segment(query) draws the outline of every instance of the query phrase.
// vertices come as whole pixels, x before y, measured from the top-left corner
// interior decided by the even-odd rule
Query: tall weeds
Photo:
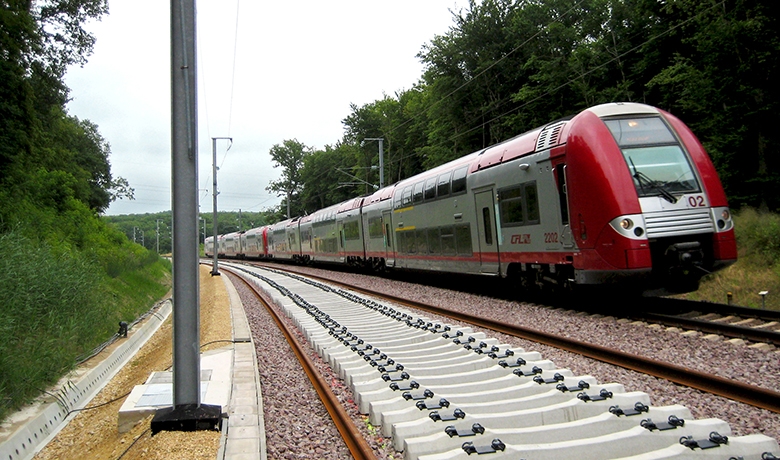
[[[106,267],[94,255],[74,250],[68,245],[56,246],[48,242],[28,238],[23,231],[14,230],[0,236],[0,398],[0,420],[9,411],[17,408],[36,396],[74,366],[76,357],[91,349],[112,336],[117,329],[119,320],[131,320],[150,307],[168,288],[164,286],[165,264],[154,254],[127,270],[116,270],[113,277],[106,275]],[[151,277],[142,270],[143,263],[159,266]]]

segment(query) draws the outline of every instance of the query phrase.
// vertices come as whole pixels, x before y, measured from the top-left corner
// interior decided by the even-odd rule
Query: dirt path
[[[165,370],[171,366],[172,352],[172,327],[170,317],[138,353],[106,386],[88,406],[95,406],[117,398],[118,400],[96,409],[81,412],[34,458],[38,460],[49,459],[153,459],[215,459],[219,446],[220,432],[204,432],[184,433],[162,432],[151,438],[149,430],[151,416],[137,424],[131,431],[120,435],[117,429],[118,413],[127,393],[136,385],[143,384],[152,372]],[[231,340],[232,332],[228,296],[221,277],[210,277],[210,267],[200,266],[201,344],[217,340]],[[223,342],[204,347],[202,351],[225,347]]]

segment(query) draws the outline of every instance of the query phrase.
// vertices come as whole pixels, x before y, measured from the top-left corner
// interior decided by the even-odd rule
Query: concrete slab
[[[118,432],[124,433],[130,430],[137,423],[160,408],[173,406],[173,375],[171,371],[153,372],[144,385],[136,386],[131,393],[125,400],[118,413]],[[225,409],[228,405],[231,387],[230,371],[232,366],[233,354],[232,348],[209,351],[201,355],[201,366],[200,397],[202,404],[217,405]]]

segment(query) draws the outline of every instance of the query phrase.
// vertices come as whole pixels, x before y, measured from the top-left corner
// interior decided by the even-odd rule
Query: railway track
[[[353,423],[351,419],[318,371],[306,352],[294,338],[286,323],[282,321],[274,308],[267,300],[267,295],[261,291],[257,284],[251,282],[234,270],[227,269],[232,273],[239,275],[235,278],[240,280],[255,294],[258,301],[265,306],[267,310],[291,347],[302,368],[307,375],[334,423],[341,434],[350,452],[355,460],[369,460],[374,458],[373,451]]]
[[[730,305],[725,305],[706,302],[697,302],[674,299],[643,299],[639,313],[631,315],[632,319],[661,324],[667,327],[674,327],[732,338],[737,338],[754,342],[771,344],[775,346],[780,346],[780,311],[761,310]]]
[[[501,452],[512,457],[543,458],[572,455],[581,459],[584,445],[598,453],[594,458],[604,458],[606,449],[619,449],[613,458],[666,449],[687,450],[718,447],[722,455],[763,455],[767,459],[779,454],[776,440],[758,434],[726,440],[729,426],[720,420],[693,420],[689,411],[681,406],[653,407],[646,393],[626,393],[620,384],[600,384],[591,376],[577,376],[534,353],[504,345],[457,322],[469,322],[517,336],[517,328],[477,318],[457,317],[452,324],[437,323],[379,299],[376,295],[366,296],[275,272],[252,275],[299,326],[320,355],[329,363],[352,388],[361,412],[368,413],[372,424],[379,426],[406,458],[456,458],[473,453]],[[774,392],[706,376],[696,376],[709,385],[709,391],[728,393],[732,399],[748,400],[780,412],[780,395]],[[570,342],[571,351],[599,354],[597,359],[614,360],[617,352]],[[690,370],[664,368],[663,363],[651,363],[649,371],[691,375]],[[528,338],[539,341],[548,340],[533,332]],[[448,313],[436,308],[429,310],[438,314]],[[672,380],[681,376],[665,375]]]
[[[634,355],[613,350],[609,348],[576,340],[571,340],[556,334],[552,334],[495,320],[491,318],[472,315],[453,310],[406,299],[363,288],[359,288],[314,275],[305,275],[323,282],[337,284],[349,289],[412,308],[451,318],[455,320],[557,348],[621,367],[650,375],[775,412],[780,414],[780,393],[767,389],[720,377],[707,372],[702,372]],[[753,331],[749,328],[723,323],[692,319],[668,315],[646,313],[639,315],[631,315],[638,319],[645,320],[651,319],[670,327],[676,327],[682,324],[689,324],[699,328],[693,330],[720,332],[729,337],[745,337],[745,333],[752,332],[761,337],[768,337],[772,343],[780,343],[780,333],[770,330]],[[693,302],[674,302],[679,307]]]
[[[621,316],[634,320],[708,334],[713,334],[729,338],[735,338],[757,343],[764,343],[780,347],[780,311],[762,310],[738,306],[669,298],[637,298],[630,309],[626,309],[624,304],[611,304],[603,299],[598,300],[605,304],[595,312]],[[405,299],[388,297],[388,299],[416,308],[431,311],[435,308],[425,304],[414,304]],[[283,267],[278,264],[252,263],[252,265],[284,270],[299,273],[290,267]],[[326,282],[339,283],[329,278],[306,274]],[[384,295],[384,294],[367,289],[361,291],[371,295]],[[346,285],[348,289],[361,289]],[[565,304],[564,308],[577,308]],[[443,310],[440,314],[447,314]]]

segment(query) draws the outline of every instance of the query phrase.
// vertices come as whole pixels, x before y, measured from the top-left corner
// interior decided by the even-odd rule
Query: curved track
[[[235,275],[256,295],[258,300],[264,305],[285,337],[304,370],[311,381],[321,400],[342,436],[348,448],[356,460],[368,460],[374,458],[373,451],[341,405],[338,399],[333,393],[328,385],[319,373],[306,352],[301,347],[273,307],[271,303],[267,301],[267,296],[253,283],[249,282],[238,272],[222,265],[222,269]]]
[[[348,285],[326,278],[307,274],[306,276],[373,296],[477,326],[562,349],[628,369],[666,379],[679,384],[704,391],[775,412],[780,414],[780,393],[774,391],[706,373],[614,350],[601,346],[568,339],[560,336],[482,317],[467,314],[427,304],[412,301],[363,288]],[[745,337],[737,334],[748,328],[702,321],[688,320],[702,329],[707,327],[712,331],[726,331],[737,337]],[[780,336],[777,332],[760,330],[755,333],[762,336],[769,335],[774,343]],[[666,315],[647,315],[661,321]],[[673,326],[678,323],[668,322],[662,321],[665,325]],[[285,270],[277,266],[273,269]],[[677,321],[683,321],[675,317]]]
[[[437,324],[378,299],[380,295],[361,296],[342,289],[330,287],[277,272],[263,272],[262,283],[271,283],[275,303],[293,319],[319,354],[331,364],[352,388],[361,413],[369,413],[372,424],[381,426],[384,436],[393,436],[393,445],[408,458],[460,458],[471,453],[503,452],[505,456],[521,455],[526,458],[564,458],[572,453],[562,444],[542,446],[536,436],[542,435],[561,440],[558,429],[568,423],[586,426],[578,429],[575,439],[591,439],[594,430],[605,433],[595,441],[618,451],[621,457],[681,444],[677,441],[698,439],[718,445],[722,454],[744,453],[749,436],[730,439],[728,450],[716,431],[728,430],[721,422],[692,420],[689,412],[681,406],[650,407],[647,394],[638,392],[626,393],[619,384],[599,385],[592,376],[573,376],[570,371],[559,369],[536,353],[511,348],[466,327],[453,324]],[[538,341],[546,341],[544,334],[463,315],[452,315],[459,320]],[[668,440],[660,441],[654,430],[650,415],[655,420],[686,418],[685,428],[670,432]],[[611,362],[620,353],[571,341],[566,347],[577,353],[592,353],[594,357]],[[555,409],[535,408],[546,398],[551,398],[574,411],[556,423]],[[762,444],[758,453],[777,450],[776,440],[756,435]],[[644,372],[658,372],[658,364],[639,359],[632,364]],[[778,411],[777,394],[764,394],[776,401],[770,406]],[[615,441],[622,436],[638,436],[636,441]],[[429,307],[430,312],[445,314],[446,310]],[[634,419],[629,414],[644,414]],[[277,282],[290,288],[276,287]],[[719,381],[715,386],[731,383]],[[676,372],[690,374],[688,369]]]

